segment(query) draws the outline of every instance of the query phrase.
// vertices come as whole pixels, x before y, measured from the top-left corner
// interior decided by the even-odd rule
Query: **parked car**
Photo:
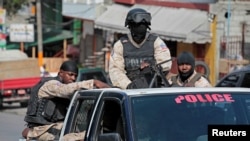
[[[245,125],[249,127],[250,121],[250,88],[187,88],[157,88],[139,89],[123,90],[116,88],[85,90],[81,90],[76,92],[73,97],[68,110],[60,136],[60,141],[65,134],[86,131],[84,141],[199,141],[197,140],[207,141],[210,136],[211,138],[213,127],[216,126],[216,130],[224,129],[222,131],[237,130],[237,125]],[[211,140],[216,140],[216,136],[212,136]],[[241,128],[242,132],[248,129]],[[227,125],[231,128],[222,127]],[[224,139],[221,135],[219,139]],[[215,125],[220,125],[219,127]]]
[[[216,87],[243,87],[250,88],[250,65],[247,65],[240,69],[234,71],[228,74],[219,81],[215,86]]]

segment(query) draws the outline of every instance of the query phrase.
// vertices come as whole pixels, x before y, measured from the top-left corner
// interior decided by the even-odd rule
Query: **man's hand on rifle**
[[[144,61],[143,61],[140,66],[140,68],[141,70],[145,68],[150,66],[150,64]]]
[[[143,74],[152,73],[152,70],[150,66],[150,63],[149,63],[145,61],[143,61],[140,66],[140,70]]]
[[[131,82],[127,87],[127,89],[133,89],[144,88],[148,88],[149,86],[147,81],[145,77],[143,76],[139,76],[139,73],[136,77],[136,79]],[[143,61],[140,65],[140,74],[144,74],[142,75],[149,73],[151,73],[150,63],[149,63],[145,61]]]

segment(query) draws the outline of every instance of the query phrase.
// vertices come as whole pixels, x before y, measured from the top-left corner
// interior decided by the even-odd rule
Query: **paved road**
[[[20,108],[18,104],[14,104],[10,105],[4,105],[4,109],[0,110],[0,140],[3,141],[18,141],[21,136],[21,133],[25,126],[24,117],[24,116],[26,112],[26,108]]]
[[[4,106],[4,108],[0,110],[2,112],[11,114],[15,115],[24,116],[26,112],[27,108],[23,108],[19,106],[21,105],[18,103],[15,103],[11,104],[6,104],[2,105]]]

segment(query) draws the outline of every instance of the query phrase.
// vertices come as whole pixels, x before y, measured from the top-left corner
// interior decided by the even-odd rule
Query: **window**
[[[242,83],[240,87],[243,87],[250,88],[250,73],[245,73],[245,75],[242,81]]]
[[[217,87],[236,87],[237,85],[237,83],[240,77],[240,74],[232,74],[228,76],[217,85]]]
[[[184,101],[180,103],[176,102],[176,98],[180,95],[173,96],[175,95],[161,96],[159,95],[139,97],[133,97],[131,103],[133,119],[132,123],[133,123],[134,134],[138,141],[153,140],[160,140],[165,141],[169,140],[176,141],[195,141],[199,136],[207,134],[207,126],[214,124],[226,124],[230,125],[239,124],[248,124],[250,116],[250,104],[249,100],[250,96],[245,94],[239,95],[235,95],[231,94],[232,98],[235,101],[229,102],[221,101],[215,102],[200,102],[199,100],[190,102]],[[194,98],[194,94],[190,94],[187,98]],[[215,96],[216,95],[221,95],[216,92]],[[201,96],[200,92],[198,95]],[[204,94],[208,95],[207,93]]]
[[[250,120],[250,98],[248,99],[246,99],[244,103],[244,105],[246,108],[246,112],[248,116],[247,115],[249,122]]]
[[[76,116],[75,120],[75,124],[73,128],[73,132],[76,133],[81,132],[88,129],[87,128],[87,127],[91,117],[93,110],[94,106],[94,102],[96,101],[93,100],[83,100],[79,102],[80,106],[79,107],[79,111]]]
[[[77,81],[81,81],[85,80],[96,79],[109,84],[111,83],[109,79],[107,74],[106,73],[103,69],[96,68],[92,69],[86,68],[88,69],[83,69],[79,71],[79,75],[77,79]]]
[[[105,100],[103,107],[102,113],[99,125],[99,128],[97,128],[101,131],[97,131],[100,133],[98,134],[113,133],[118,133],[123,140],[126,140],[124,139],[124,135],[123,120],[121,114],[121,106],[117,101],[113,100]]]

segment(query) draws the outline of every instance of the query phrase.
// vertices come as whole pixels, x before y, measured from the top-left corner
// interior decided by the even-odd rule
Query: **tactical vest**
[[[194,77],[187,83],[183,83],[185,84],[181,87],[195,87],[195,82],[199,80],[200,79],[202,75],[200,73],[196,73]],[[171,77],[172,83],[172,87],[180,87],[180,84],[179,86],[177,82],[178,74],[177,76],[173,76]]]
[[[156,35],[150,34],[149,35],[146,40],[146,41],[140,48],[136,48],[129,40],[127,35],[120,38],[121,42],[123,45],[123,55],[125,63],[125,69],[127,72],[127,74],[126,74],[130,80],[134,80],[139,76],[149,72],[144,72],[140,71],[140,66],[143,61],[144,61],[150,64],[150,65],[154,65],[155,64],[154,51],[154,43],[157,37]]]
[[[46,125],[60,121],[63,121],[65,117],[67,111],[66,107],[67,108],[70,102],[70,100],[68,99],[56,97],[51,99],[47,99],[45,98],[39,99],[38,96],[38,92],[45,82],[52,80],[55,80],[62,81],[58,78],[60,77],[43,77],[39,83],[32,88],[29,103],[27,108],[27,112],[24,121],[26,121],[27,122],[29,127],[32,127],[42,125]]]

